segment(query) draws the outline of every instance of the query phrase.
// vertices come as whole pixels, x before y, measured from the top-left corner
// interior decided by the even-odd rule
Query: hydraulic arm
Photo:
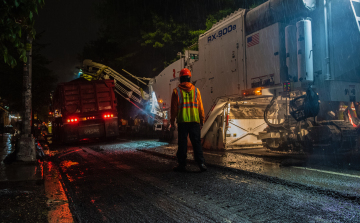
[[[158,104],[156,97],[152,89],[152,78],[137,77],[124,70],[123,71],[141,83],[148,86],[149,93],[145,92],[142,88],[131,81],[116,71],[109,67],[105,65],[88,60],[84,60],[83,65],[83,72],[82,77],[88,80],[113,79],[115,83],[115,92],[119,95],[127,100],[133,104],[138,108],[146,112],[151,114],[151,117],[158,121],[162,120],[163,116],[163,112]],[[147,83],[143,81],[149,81]]]

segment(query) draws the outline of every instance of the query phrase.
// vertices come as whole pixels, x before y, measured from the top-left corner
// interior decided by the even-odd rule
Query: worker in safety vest
[[[191,73],[189,69],[185,68],[180,71],[180,84],[173,91],[171,101],[171,123],[172,129],[174,129],[175,123],[175,119],[177,119],[178,127],[178,149],[177,154],[178,164],[173,171],[186,172],[187,144],[187,138],[188,134],[194,151],[194,157],[199,166],[201,171],[206,171],[207,169],[204,163],[205,162],[201,146],[200,135],[200,129],[204,123],[205,116],[200,91],[194,85],[190,83]]]

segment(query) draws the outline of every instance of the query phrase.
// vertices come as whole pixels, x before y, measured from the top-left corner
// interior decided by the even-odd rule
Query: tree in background
[[[48,116],[49,111],[50,97],[50,93],[55,89],[58,78],[51,70],[46,67],[51,63],[51,62],[41,54],[41,50],[45,48],[47,45],[39,43],[41,38],[39,36],[38,40],[33,43],[33,64],[32,87],[32,101],[33,113],[38,113],[38,118],[42,120],[46,120]]]
[[[267,0],[189,0],[177,1],[155,0],[151,1],[145,0],[136,0],[128,1],[108,0],[101,3],[97,8],[98,16],[103,21],[103,26],[99,32],[100,36],[97,40],[86,45],[80,58],[81,60],[88,59],[104,64],[118,71],[124,69],[137,76],[153,77],[157,75],[167,66],[178,59],[177,53],[182,52],[190,46],[197,42],[199,35],[205,32],[211,28],[213,24],[240,8],[250,8]],[[126,106],[132,106],[122,98],[119,98],[119,104]],[[197,50],[197,45],[190,49]]]
[[[46,116],[48,114],[49,98],[50,93],[55,87],[56,82],[57,78],[46,66],[51,62],[43,56],[40,52],[47,45],[40,44],[38,39],[42,39],[39,34],[36,41],[33,42],[33,61],[32,90],[32,96],[33,112],[43,114],[42,116]],[[0,84],[0,96],[8,100],[10,107],[11,111],[15,111],[19,112],[22,108],[22,93],[23,67],[19,65],[22,61],[18,58],[14,58],[18,65],[13,68],[3,61],[0,62],[0,75],[1,79]],[[13,52],[9,52],[14,55],[17,49],[11,48]]]
[[[15,0],[7,1],[3,0],[0,4],[0,52],[2,58],[4,62],[12,67],[16,65],[18,61],[27,62],[26,51],[24,43],[24,32],[34,38],[36,33],[34,27],[34,20],[33,15],[38,13],[38,8],[44,4],[44,0]]]
[[[85,47],[80,59],[91,59],[95,61],[101,62],[117,70],[125,69],[134,74],[140,76],[152,77],[156,75],[170,63],[176,60],[177,52],[183,51],[187,47],[197,42],[198,36],[211,28],[214,23],[231,13],[239,8],[246,8],[264,2],[265,0],[192,0],[174,1],[156,0],[152,1],[142,0],[125,1],[111,0],[107,0],[99,5],[98,10],[99,18],[103,21],[103,26],[99,33],[101,37],[97,40],[92,42]]]
[[[204,29],[193,30],[189,26],[181,24],[176,24],[172,18],[168,21],[161,20],[157,15],[153,15],[153,25],[154,23],[157,29],[153,32],[143,33],[142,37],[143,41],[142,46],[152,46],[154,51],[163,52],[162,55],[166,55],[165,61],[163,63],[163,67],[159,68],[165,68],[165,67],[179,59],[178,57],[174,58],[177,54],[177,52],[181,51],[183,52],[187,49],[198,50],[196,43],[197,43],[199,36],[204,33],[211,28],[216,22],[230,14],[234,11],[232,8],[226,8],[228,9],[221,10],[213,14],[207,16],[205,22]],[[154,67],[153,72],[157,71],[157,73],[161,71]],[[190,49],[189,46],[193,46]]]

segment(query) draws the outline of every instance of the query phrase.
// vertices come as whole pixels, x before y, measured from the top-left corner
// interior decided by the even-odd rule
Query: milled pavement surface
[[[207,164],[257,175],[278,183],[300,186],[306,188],[320,190],[318,191],[330,194],[338,197],[342,197],[360,202],[360,169],[357,165],[355,168],[343,168],[326,163],[333,158],[331,154],[314,154],[310,156],[302,154],[280,153],[270,152],[262,148],[249,149],[244,149],[220,151],[214,151],[204,150],[204,156]],[[171,144],[167,144],[154,148],[139,148],[140,151],[176,159],[177,145]],[[188,160],[193,162],[193,154],[191,148],[188,151]],[[342,160],[337,162],[348,164],[348,160]],[[358,157],[360,161],[360,156],[357,152],[353,157]],[[360,165],[359,161],[355,164]]]
[[[175,154],[178,146],[156,140],[118,140],[112,143],[101,143],[78,145],[74,147],[66,147],[61,150],[48,153],[50,159],[34,164],[12,163],[6,165],[3,161],[14,149],[10,141],[10,136],[0,137],[0,155],[1,159],[0,180],[0,222],[74,222],[73,213],[79,222],[82,216],[81,212],[88,213],[86,208],[76,209],[76,205],[85,201],[76,196],[80,193],[84,195],[93,193],[87,188],[82,188],[86,182],[80,184],[74,197],[74,189],[70,186],[82,179],[90,180],[90,184],[95,181],[109,181],[112,186],[121,185],[127,190],[131,190],[131,186],[125,184],[113,173],[103,178],[107,172],[103,170],[94,178],[85,177],[88,168],[90,168],[89,177],[98,170],[93,168],[101,167],[115,172],[131,182],[143,181],[149,179],[155,179],[151,184],[162,191],[168,193],[175,192],[162,187],[164,183],[159,178],[167,177],[166,185],[170,187],[177,185],[183,187],[183,182],[171,182],[173,177],[166,172],[161,171],[164,167],[162,163],[166,164],[169,172],[176,163]],[[279,193],[287,187],[327,196],[340,200],[344,205],[349,201],[360,204],[360,176],[358,168],[354,162],[358,154],[352,154],[352,160],[341,161],[339,165],[332,166],[328,163],[335,158],[322,154],[316,154],[311,157],[304,155],[294,155],[286,153],[278,154],[270,153],[263,148],[223,151],[203,151],[206,161],[211,173],[206,173],[212,179],[221,175],[221,168],[234,174],[227,173],[225,178],[230,180],[229,183],[234,183],[231,179],[239,179],[235,182],[248,182],[252,178],[269,183],[277,188],[285,186],[285,188],[273,193]],[[246,214],[248,206],[243,205],[245,218],[234,215],[233,220],[237,219],[246,222],[252,219],[251,215]],[[191,147],[188,152],[189,167],[191,172],[197,171],[193,161]],[[228,208],[232,210],[236,207],[241,207],[240,203],[226,202],[224,197],[219,197]],[[114,222],[111,215],[103,213],[95,218]],[[194,202],[186,195],[182,188],[183,198],[176,197],[170,198],[190,202]],[[101,204],[106,212],[112,210],[107,207],[107,200],[102,200]],[[276,223],[276,214],[270,214],[268,218],[263,215],[263,219],[271,219]],[[130,177],[125,171],[133,172],[135,167],[135,173],[141,173],[136,177]],[[358,222],[351,217],[337,216],[336,219],[352,219],[351,222]],[[199,192],[197,188],[204,186],[195,184],[191,190]],[[74,167],[78,167],[85,165],[86,171],[77,169],[70,169]],[[145,172],[143,166],[156,165]],[[142,189],[144,184],[139,182],[133,185]],[[151,217],[150,220],[162,221],[166,219]],[[313,195],[306,195],[308,199],[324,200],[324,198],[309,198]],[[347,161],[353,168],[343,168]],[[198,216],[198,220],[208,219],[209,215],[205,217]],[[99,197],[90,201],[90,208]],[[156,207],[154,211],[165,214]],[[95,211],[103,211],[98,205]],[[101,191],[101,187],[93,185],[97,188]],[[111,185],[103,185],[105,189]],[[148,202],[152,203],[150,195]],[[320,215],[319,220],[325,220]],[[209,197],[212,189],[207,193]],[[332,205],[330,200],[325,201]],[[93,164],[95,156],[97,161]],[[126,196],[118,194],[114,196]],[[75,158],[80,155],[81,159]],[[262,184],[261,188],[267,187]],[[236,199],[242,200],[241,196]],[[303,220],[308,218],[302,216]],[[239,176],[245,179],[240,180]],[[213,198],[217,197],[212,193]],[[280,219],[288,214],[284,214]],[[165,200],[169,199],[166,195]],[[213,204],[215,209],[217,205]]]
[[[360,216],[359,202],[327,192],[325,189],[318,190],[313,187],[305,187],[301,184],[290,183],[286,180],[277,179],[252,172],[210,164],[207,172],[200,173],[198,168],[193,162],[189,162],[187,173],[172,172],[172,167],[176,166],[176,161],[173,157],[163,153],[156,153],[151,151],[167,148],[169,144],[152,140],[126,140],[109,143],[82,144],[59,149],[55,157],[65,184],[73,212],[77,219],[87,222],[96,222],[100,221],[113,222],[258,222],[359,222]],[[206,154],[206,159],[210,162],[210,157]]]

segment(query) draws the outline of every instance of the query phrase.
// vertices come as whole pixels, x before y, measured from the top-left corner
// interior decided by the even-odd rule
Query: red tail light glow
[[[115,116],[112,114],[106,114],[102,117],[104,117],[104,119],[111,118]]]
[[[75,123],[79,121],[79,119],[77,118],[70,118],[72,119],[67,119],[67,123]]]

